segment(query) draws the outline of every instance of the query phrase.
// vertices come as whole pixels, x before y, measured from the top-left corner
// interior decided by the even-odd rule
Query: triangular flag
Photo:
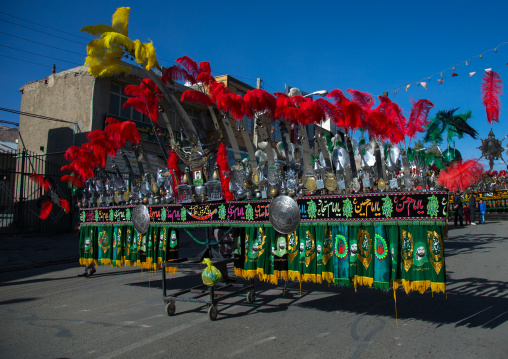
[[[476,72],[470,72],[468,76],[470,77],[476,74]]]
[[[427,82],[420,82],[421,86],[425,89],[427,89]]]
[[[406,91],[408,91],[408,90],[411,85],[412,84],[407,84],[406,87]]]
[[[492,71],[492,68],[488,68],[484,70],[486,71],[484,72],[488,72],[487,73]]]
[[[439,79],[437,80],[441,85],[444,81],[444,79]]]
[[[458,74],[454,72],[453,74],[452,72],[452,77],[454,77],[458,76]]]

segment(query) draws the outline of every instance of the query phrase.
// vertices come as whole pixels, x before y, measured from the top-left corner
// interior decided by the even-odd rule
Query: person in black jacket
[[[471,221],[471,225],[476,225],[475,221],[476,205],[476,198],[474,193],[471,193],[471,195],[469,199],[469,208]]]
[[[463,226],[463,204],[462,204],[460,192],[457,190],[453,198],[454,217],[454,225],[457,226],[458,218],[460,221],[460,226]]]

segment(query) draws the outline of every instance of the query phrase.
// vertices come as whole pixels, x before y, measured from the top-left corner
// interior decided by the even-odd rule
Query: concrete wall
[[[20,89],[22,93],[20,111],[78,123],[82,131],[89,131],[92,123],[92,101],[96,79],[89,75],[85,67],[78,67],[57,74],[53,74],[42,80],[29,83],[25,85]],[[48,146],[52,150],[59,151],[72,145],[73,141],[72,131],[76,128],[73,124],[64,123],[20,115],[20,133],[23,140],[18,143],[19,149],[25,146],[28,150],[38,153],[49,153]],[[53,132],[53,138],[48,137],[49,131],[56,129],[70,129],[67,131]]]

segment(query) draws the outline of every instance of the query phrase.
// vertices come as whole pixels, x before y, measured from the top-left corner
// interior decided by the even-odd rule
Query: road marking
[[[193,326],[199,323],[204,322],[209,320],[208,316],[203,315],[199,318],[191,322],[179,325],[166,331],[156,334],[144,339],[140,340],[129,345],[114,351],[108,354],[99,357],[96,359],[109,359],[117,357],[136,349],[152,343],[156,341],[164,338]]]

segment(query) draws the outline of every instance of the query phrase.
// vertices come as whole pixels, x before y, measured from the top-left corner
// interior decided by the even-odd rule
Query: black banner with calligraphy
[[[401,221],[446,221],[448,192],[401,192],[399,193],[372,193],[348,195],[318,196],[295,198],[300,209],[301,223],[338,222],[378,222]],[[236,225],[255,225],[269,223],[269,208],[270,200],[251,201],[213,202],[199,204],[186,204],[154,205],[148,206],[150,214],[150,223],[155,224],[167,224],[175,226],[204,226],[213,224],[221,226]],[[132,211],[135,206],[85,208],[80,210],[80,221],[84,224],[108,224],[131,222]]]

